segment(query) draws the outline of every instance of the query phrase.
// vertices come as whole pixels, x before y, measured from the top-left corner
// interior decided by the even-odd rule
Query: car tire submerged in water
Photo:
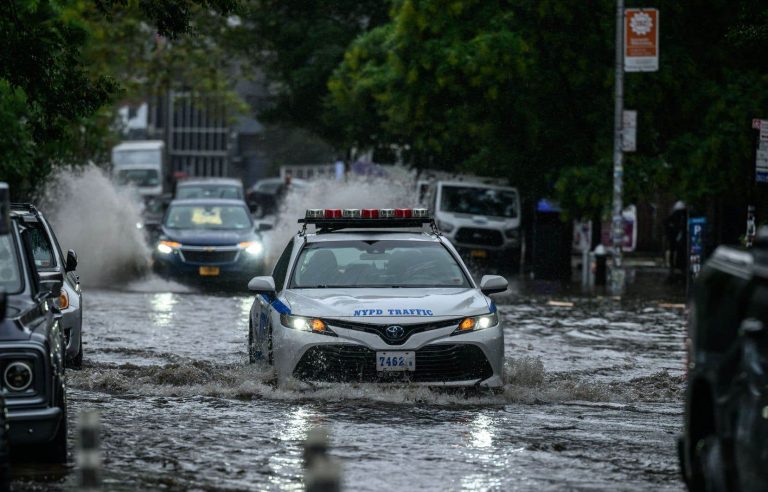
[[[67,361],[67,367],[75,369],[81,369],[83,360],[83,344],[81,338],[79,345],[78,355]]]

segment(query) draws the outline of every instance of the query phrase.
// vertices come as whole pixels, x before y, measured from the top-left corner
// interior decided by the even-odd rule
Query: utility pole
[[[624,46],[624,0],[616,0],[616,39],[615,86],[614,131],[613,170],[613,191],[612,224],[611,234],[613,249],[611,276],[611,293],[615,296],[623,295],[625,278],[622,260],[622,246],[624,237],[623,210],[623,153],[622,148],[623,118]]]

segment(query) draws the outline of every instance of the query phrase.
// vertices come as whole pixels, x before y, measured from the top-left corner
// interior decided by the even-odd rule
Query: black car
[[[0,183],[0,207],[2,211],[0,219],[0,371],[3,395],[5,399],[9,425],[9,440],[11,448],[26,447],[34,449],[34,456],[45,461],[66,462],[66,436],[65,347],[64,336],[59,322],[61,315],[55,302],[61,292],[63,281],[61,272],[39,272],[35,265],[30,230],[19,217],[10,218],[7,185]]]
[[[695,285],[694,300],[689,326],[687,387],[684,414],[684,433],[679,442],[679,451],[684,478],[691,491],[752,491],[765,490],[768,483],[768,346],[768,229],[763,229],[755,249],[747,251],[724,247],[719,248],[705,266]]]
[[[81,368],[83,358],[82,319],[82,293],[79,276],[75,272],[77,265],[77,256],[74,250],[69,249],[65,257],[52,227],[45,217],[33,204],[11,204],[11,214],[13,218],[18,218],[28,230],[35,264],[39,272],[45,274],[53,272],[58,272],[63,276],[64,282],[57,306],[62,312],[60,323],[65,338],[67,366],[75,368]]]
[[[269,226],[255,224],[245,203],[241,200],[216,199],[173,200],[166,211],[161,227],[159,238],[153,250],[153,269],[160,275],[167,278],[223,283],[241,282],[244,287],[251,278],[263,272],[265,254],[263,241],[259,230]]]

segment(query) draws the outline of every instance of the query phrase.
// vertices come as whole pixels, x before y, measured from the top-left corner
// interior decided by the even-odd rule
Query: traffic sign
[[[658,24],[659,18],[659,13],[657,9],[625,9],[624,26],[624,55],[625,61],[624,66],[626,72],[651,72],[658,71],[659,55],[659,28]]]

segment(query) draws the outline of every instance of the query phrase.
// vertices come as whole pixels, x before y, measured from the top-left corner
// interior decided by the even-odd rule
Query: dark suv
[[[61,317],[56,301],[62,291],[63,277],[60,272],[39,272],[35,264],[30,230],[19,217],[11,218],[7,184],[0,183],[0,385],[6,404],[11,448],[24,447],[32,448],[36,458],[51,462],[66,462],[66,401],[64,369],[65,349],[64,338],[59,321]]]
[[[679,451],[684,478],[690,490],[718,490],[751,491],[764,490],[768,481],[768,400],[768,228],[763,228],[755,249],[747,251],[721,246],[707,263],[695,285],[694,300],[689,326],[688,351],[688,380],[684,416],[684,434],[680,440]]]

